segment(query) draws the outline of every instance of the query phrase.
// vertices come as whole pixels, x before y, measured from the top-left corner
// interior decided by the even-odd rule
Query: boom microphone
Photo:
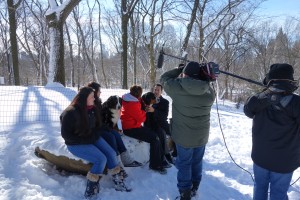
[[[157,63],[157,68],[160,68],[158,69],[162,68],[164,60],[164,54],[163,49],[162,49],[159,54],[158,60]]]
[[[265,85],[257,81],[252,80],[247,78],[242,77],[231,73],[220,70],[219,71],[219,66],[214,63],[212,63],[216,65],[210,65],[210,66],[213,71],[212,72],[214,73],[215,77],[211,77],[211,81],[214,81],[218,74],[223,73],[221,74],[225,74],[239,79],[252,83],[253,83],[260,86],[266,87]],[[185,61],[186,62],[191,62],[190,60],[186,59],[186,55],[185,58],[180,57],[165,53],[162,48],[159,54],[158,60],[157,63],[157,68],[162,68],[164,60],[164,55],[166,55],[170,57]],[[206,57],[205,59],[207,60]],[[211,62],[210,64],[212,64]]]

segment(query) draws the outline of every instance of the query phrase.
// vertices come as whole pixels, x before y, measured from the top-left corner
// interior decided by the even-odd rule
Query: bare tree
[[[18,48],[17,37],[17,26],[16,13],[17,9],[21,3],[22,1],[23,0],[18,0],[16,4],[15,5],[13,0],[7,0],[7,5],[9,16],[9,29],[10,35],[11,51],[13,67],[14,81],[15,85],[20,85],[19,66],[18,54],[19,54]]]
[[[36,74],[36,85],[42,85],[46,84],[46,80],[47,76],[46,74],[48,57],[48,41],[49,41],[47,33],[47,29],[44,16],[46,11],[42,4],[37,1],[28,2],[23,0],[23,8],[22,17],[20,20],[21,32],[20,36],[18,36],[18,40],[21,45],[23,50],[28,54],[33,64],[33,65],[30,67],[34,69],[26,69],[33,72],[30,73],[31,78],[32,74]]]
[[[182,48],[181,47],[182,54],[187,49],[190,37],[192,31],[193,25],[196,19],[198,7],[199,7],[199,1],[201,0],[194,0],[193,8],[192,9],[191,16],[189,22],[187,26],[186,33],[184,34],[186,34],[183,41]]]
[[[104,82],[104,83],[107,89],[108,85],[106,75],[104,67],[104,63],[103,48],[103,44],[104,46],[102,39],[101,32],[102,28],[101,23],[101,5],[99,1],[100,0],[96,0],[98,5],[99,12],[98,17],[98,30],[99,36],[100,50],[100,54],[99,52],[100,56],[101,66]]]
[[[149,1],[148,4],[144,3],[143,4],[142,28],[142,32],[144,37],[144,42],[146,46],[148,51],[149,63],[149,73],[150,85],[154,85],[156,80],[155,59],[155,39],[158,35],[162,33],[164,26],[164,24],[169,20],[165,18],[166,12],[172,10],[172,1],[166,0],[159,1],[157,0],[152,0],[154,1]],[[149,21],[149,23],[146,22]]]
[[[128,48],[128,24],[131,16],[133,12],[135,7],[139,0],[121,0],[121,16],[122,22],[121,20],[122,38],[122,58],[123,64],[122,62],[123,68],[123,80],[122,87],[123,89],[127,89],[128,88],[128,84],[127,79],[128,79],[127,72],[127,68]]]
[[[3,46],[1,46],[0,51],[1,52],[0,63],[1,64],[3,65],[3,71],[2,75],[8,79],[8,84],[11,85],[12,83],[12,71],[10,61],[10,51],[8,35],[9,31],[9,23],[7,19],[8,11],[7,9],[3,9],[3,13],[1,9],[0,15],[3,20],[0,20],[0,34]],[[7,66],[7,69],[4,67]]]
[[[48,0],[50,7],[49,13],[48,11],[46,15],[47,24],[49,28],[50,36],[50,53],[49,70],[48,83],[54,82],[58,82],[65,85],[65,77],[64,54],[64,47],[63,30],[63,26],[66,19],[74,7],[79,4],[80,0],[73,0],[67,1],[59,6],[55,0]]]

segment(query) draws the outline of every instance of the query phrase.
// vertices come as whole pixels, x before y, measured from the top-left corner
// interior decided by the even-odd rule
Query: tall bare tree
[[[17,9],[21,3],[22,1],[23,0],[18,0],[16,4],[15,2],[15,5],[13,0],[7,0],[7,5],[9,16],[9,29],[10,35],[11,51],[13,68],[14,80],[15,85],[20,85],[19,65],[18,55],[19,53],[18,49],[17,36],[17,24],[16,13]]]
[[[96,0],[96,3],[97,1],[99,11],[98,16],[98,28],[99,38],[100,50],[100,54],[99,52],[100,56],[99,57],[101,64],[100,64],[103,76],[105,87],[106,85],[106,89],[108,86],[107,79],[104,67],[104,60],[103,51],[104,51],[103,47],[104,45],[102,39],[101,32],[102,28],[101,21],[102,17],[101,19],[101,5],[99,1],[100,0]]]
[[[159,0],[155,0],[144,3],[143,2],[142,30],[143,28],[142,32],[144,37],[144,42],[146,46],[148,51],[149,63],[149,72],[150,85],[152,86],[154,85],[156,80],[155,59],[155,40],[158,35],[162,33],[164,26],[164,24],[169,20],[165,18],[166,12],[172,10],[172,1],[167,0],[157,1]]]
[[[50,36],[50,53],[49,70],[48,83],[55,82],[59,82],[65,86],[65,76],[64,53],[64,49],[63,26],[66,19],[74,7],[78,5],[81,0],[74,0],[66,1],[59,6],[55,0],[48,0],[50,7],[49,13],[48,11],[46,15],[47,24],[49,28]]]
[[[127,71],[128,65],[127,61],[128,57],[128,26],[130,18],[133,12],[135,7],[139,0],[121,0],[121,16],[122,22],[121,20],[122,38],[122,56],[123,78],[122,88],[127,90],[128,86],[128,83],[127,78],[128,80]]]
[[[181,49],[182,53],[187,49],[190,37],[190,36],[192,32],[193,25],[196,19],[198,7],[199,7],[199,1],[201,0],[194,0],[194,2],[190,18],[189,23],[188,23],[185,35],[183,42],[182,47]]]

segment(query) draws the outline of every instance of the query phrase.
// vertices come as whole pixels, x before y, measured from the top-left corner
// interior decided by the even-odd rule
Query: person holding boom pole
[[[172,138],[176,144],[177,152],[176,166],[178,170],[177,177],[177,185],[180,195],[180,200],[189,200],[196,195],[202,176],[202,162],[205,150],[205,147],[208,141],[210,125],[210,115],[211,107],[215,99],[215,94],[209,82],[214,78],[210,72],[211,66],[213,63],[200,65],[198,62],[189,62],[185,67],[181,67],[165,72],[161,77],[160,81],[164,88],[166,93],[173,99],[172,108],[172,120],[171,124],[172,134]],[[163,59],[162,59],[157,63],[162,65]],[[181,77],[178,76],[182,73]]]

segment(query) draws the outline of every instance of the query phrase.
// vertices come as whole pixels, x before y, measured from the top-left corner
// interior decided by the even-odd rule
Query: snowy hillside
[[[86,186],[86,180],[84,176],[71,174],[64,172],[58,172],[53,165],[35,156],[34,151],[35,147],[39,146],[52,152],[57,155],[72,155],[68,152],[60,135],[60,126],[57,116],[67,106],[77,90],[67,88],[21,87],[13,87],[1,86],[0,101],[0,200],[38,200],[42,199],[49,200],[81,200]],[[247,118],[242,112],[242,108],[236,109],[232,102],[218,102],[218,111],[215,103],[211,113],[211,131],[204,158],[204,171],[199,193],[194,199],[205,200],[248,200],[252,198],[253,181],[250,175],[234,164],[227,151],[219,123],[219,116],[223,133],[229,150],[236,163],[252,174],[252,161],[250,157],[251,145],[251,128],[252,120]],[[173,200],[178,196],[176,176],[177,170],[174,166],[168,170],[167,175],[161,175],[149,170],[146,163],[142,168],[126,168],[129,175],[127,182],[134,188],[131,193],[118,192],[113,189],[113,184],[109,176],[105,176],[100,182],[101,190],[98,199],[111,200],[135,200],[139,199],[148,200]],[[124,140],[131,154],[138,160],[145,163],[148,158],[148,144],[135,141],[124,136]],[[300,200],[300,180],[289,189],[289,200]],[[122,95],[127,91],[102,89],[101,98],[105,100],[111,95]],[[293,183],[300,175],[300,168],[293,175]]]

